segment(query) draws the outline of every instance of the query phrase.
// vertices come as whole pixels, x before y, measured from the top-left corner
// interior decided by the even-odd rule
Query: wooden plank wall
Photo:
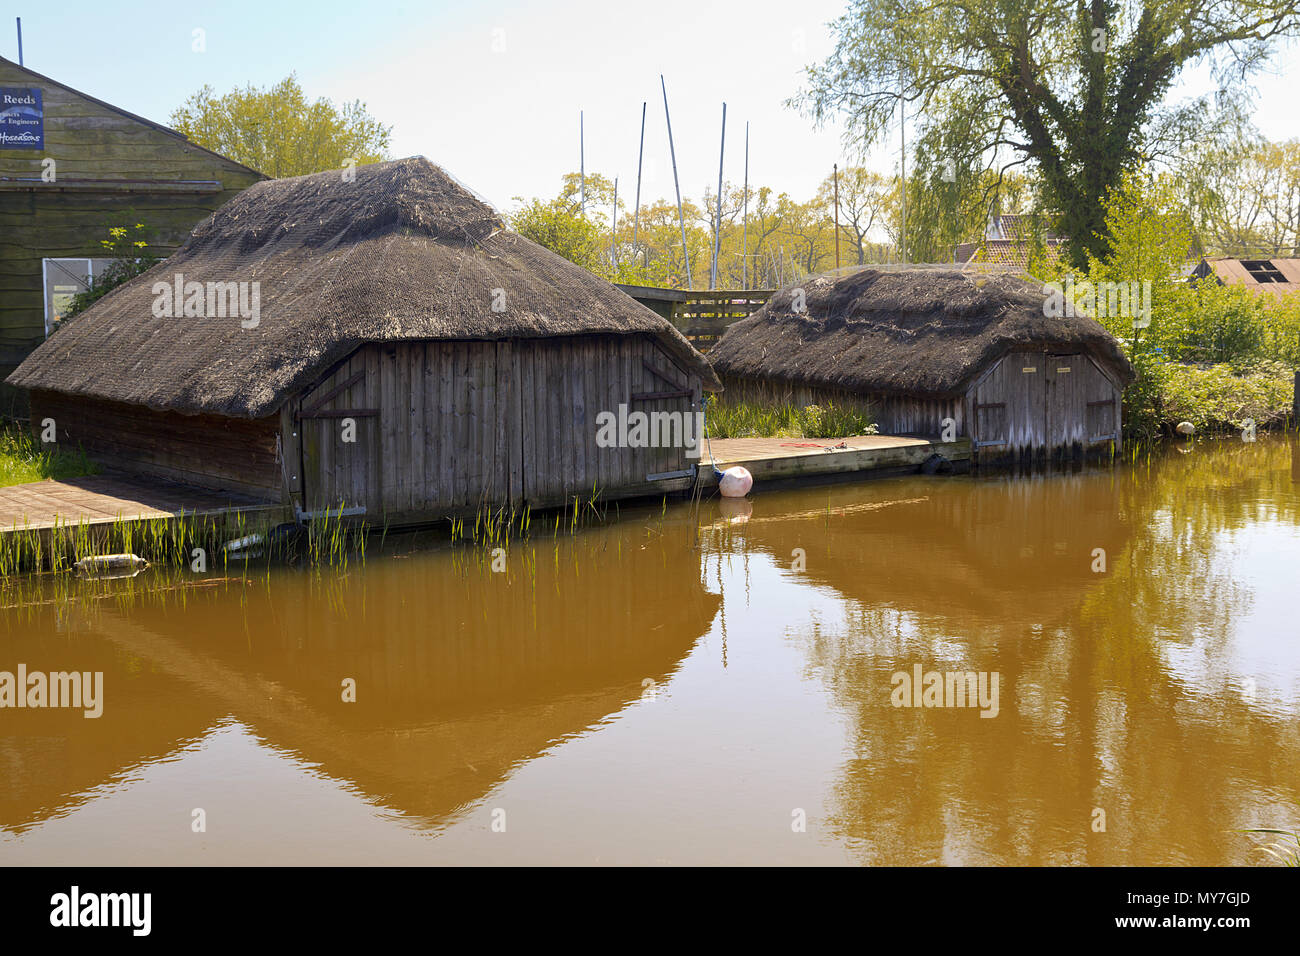
[[[975,451],[981,460],[1031,456],[1046,448],[1048,437],[1046,423],[1046,354],[1039,352],[1014,352],[1001,358],[972,390],[973,404],[972,414],[977,426],[977,433],[972,436],[976,443]],[[985,447],[982,442],[999,442]]]
[[[129,473],[161,477],[207,488],[240,492],[277,501],[283,498],[283,483],[275,455],[275,442],[280,423],[279,415],[257,420],[158,412],[139,406],[73,397],[51,392],[36,391],[31,394],[33,432],[39,437],[44,418],[54,418],[60,445],[83,448],[96,462]]]
[[[594,487],[606,498],[674,489],[665,481],[649,481],[649,476],[685,471],[699,458],[689,458],[683,447],[601,448],[596,442],[598,414],[607,411],[617,415],[621,403],[629,413],[689,413],[700,407],[700,380],[684,371],[650,336],[588,336],[583,338],[538,340],[515,344],[524,394],[533,398],[523,403],[524,497],[532,507],[548,507],[591,495]],[[691,390],[690,397],[633,400],[633,396],[675,391],[675,386]]]
[[[804,406],[815,404],[870,404],[880,434],[941,436],[944,418],[953,418],[955,425],[954,438],[966,435],[966,410],[962,397],[927,399],[904,396],[857,392],[813,386],[725,377],[722,401],[729,402],[747,401]]]
[[[1121,434],[1122,391],[1087,354],[1063,356],[1027,351],[1007,354],[977,378],[966,396],[930,399],[856,392],[805,385],[724,376],[724,402],[752,401],[803,405],[868,401],[881,434],[940,436],[944,419],[953,418],[957,436],[995,444],[976,448],[977,456],[986,462],[1006,458],[1030,458],[1059,450],[1071,455],[1104,443]]]
[[[700,381],[689,375],[648,336],[610,335],[501,342],[423,342],[365,346],[304,395],[299,404],[308,406],[363,369],[366,378],[321,406],[335,413],[347,408],[378,408],[378,418],[357,419],[356,444],[342,443],[341,417],[302,421],[302,460],[310,509],[360,504],[391,523],[415,522],[449,514],[471,513],[486,505],[553,507],[599,492],[603,498],[677,490],[689,483],[689,478],[650,481],[647,476],[685,471],[694,462],[682,447],[640,449],[597,446],[597,414],[627,405],[629,412],[689,412],[700,405]],[[692,390],[688,397],[633,401],[632,395],[672,391],[674,383]]]
[[[376,484],[380,451],[379,416],[354,415],[344,416],[344,412],[379,408],[377,362],[367,349],[356,352],[285,409],[292,424],[286,449],[294,445],[294,430],[299,434],[301,472],[305,479],[305,510],[363,506],[373,510],[380,505]],[[353,425],[344,433],[348,418]]]
[[[1087,354],[1078,354],[1070,356],[1049,356],[1047,361],[1048,427],[1054,445],[1066,445],[1083,449],[1093,444],[1118,438],[1120,434],[1121,395]]]

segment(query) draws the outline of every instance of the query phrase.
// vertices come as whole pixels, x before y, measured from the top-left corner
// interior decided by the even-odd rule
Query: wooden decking
[[[40,530],[80,523],[91,525],[189,515],[274,513],[285,510],[281,505],[241,494],[211,491],[165,481],[110,475],[98,475],[73,479],[44,481],[0,488],[0,533],[22,530]]]
[[[114,475],[99,475],[59,481],[51,480],[0,488],[0,535],[23,530],[44,530],[83,523],[92,526],[118,522],[184,516],[262,516],[270,520],[292,520],[282,504],[232,492],[217,492],[167,481]],[[745,466],[753,475],[757,485],[837,474],[915,470],[933,453],[958,463],[970,460],[970,440],[942,442],[908,436],[864,436],[841,440],[755,439],[716,439],[711,442],[712,459],[707,452],[700,458],[699,482],[706,487],[717,483],[712,467]]]
[[[783,439],[777,438],[713,439],[701,459],[700,484],[707,486],[717,483],[709,463],[723,470],[732,465],[744,466],[754,476],[756,487],[765,482],[861,472],[894,472],[917,468],[934,453],[954,462],[970,462],[971,442],[964,438],[949,443],[920,437],[875,435],[838,439]]]

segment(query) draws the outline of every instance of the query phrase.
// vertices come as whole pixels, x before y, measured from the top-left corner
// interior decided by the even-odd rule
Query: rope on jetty
[[[704,435],[710,459],[710,464],[716,477],[720,480],[724,473],[717,468],[711,447],[711,442],[708,430],[707,419],[707,408],[713,396],[706,392],[702,397],[702,407],[701,411]]]

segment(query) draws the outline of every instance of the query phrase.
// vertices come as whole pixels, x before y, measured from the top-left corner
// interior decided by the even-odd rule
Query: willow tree
[[[837,45],[825,62],[807,69],[807,86],[791,101],[819,123],[843,115],[850,140],[875,143],[890,130],[901,101],[917,124],[918,173],[929,181],[953,183],[948,201],[962,206],[985,187],[975,172],[1028,165],[1038,182],[1042,202],[1070,243],[1070,259],[1082,268],[1089,253],[1101,258],[1106,248],[1104,200],[1127,171],[1223,129],[1225,118],[1242,115],[1246,81],[1266,62],[1277,40],[1300,33],[1300,0],[864,0],[853,0],[848,12],[831,24]],[[1168,96],[1188,65],[1209,63],[1216,90],[1201,97],[1173,104]]]

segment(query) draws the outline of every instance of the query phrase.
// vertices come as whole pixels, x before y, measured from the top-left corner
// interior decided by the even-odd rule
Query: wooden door
[[[1047,411],[1049,443],[1055,451],[1080,454],[1090,446],[1108,441],[1119,441],[1119,391],[1087,354],[1054,354],[1047,357],[1048,378]]]
[[[1041,444],[1045,430],[1045,383],[1046,377],[1043,353],[1013,352],[1001,358],[975,388],[972,411],[974,424],[973,435],[977,449],[989,448],[995,457],[1018,453]]]
[[[1086,433],[1086,387],[1088,383],[1090,364],[1084,354],[1050,354],[1045,357],[1046,379],[1046,434],[1049,451],[1058,455],[1081,454],[1088,437]]]
[[[302,396],[297,403],[295,417],[300,427],[302,455],[302,493],[305,511],[366,508],[368,514],[378,511],[380,503],[379,469],[380,447],[377,383],[366,367],[365,350],[360,350]]]

